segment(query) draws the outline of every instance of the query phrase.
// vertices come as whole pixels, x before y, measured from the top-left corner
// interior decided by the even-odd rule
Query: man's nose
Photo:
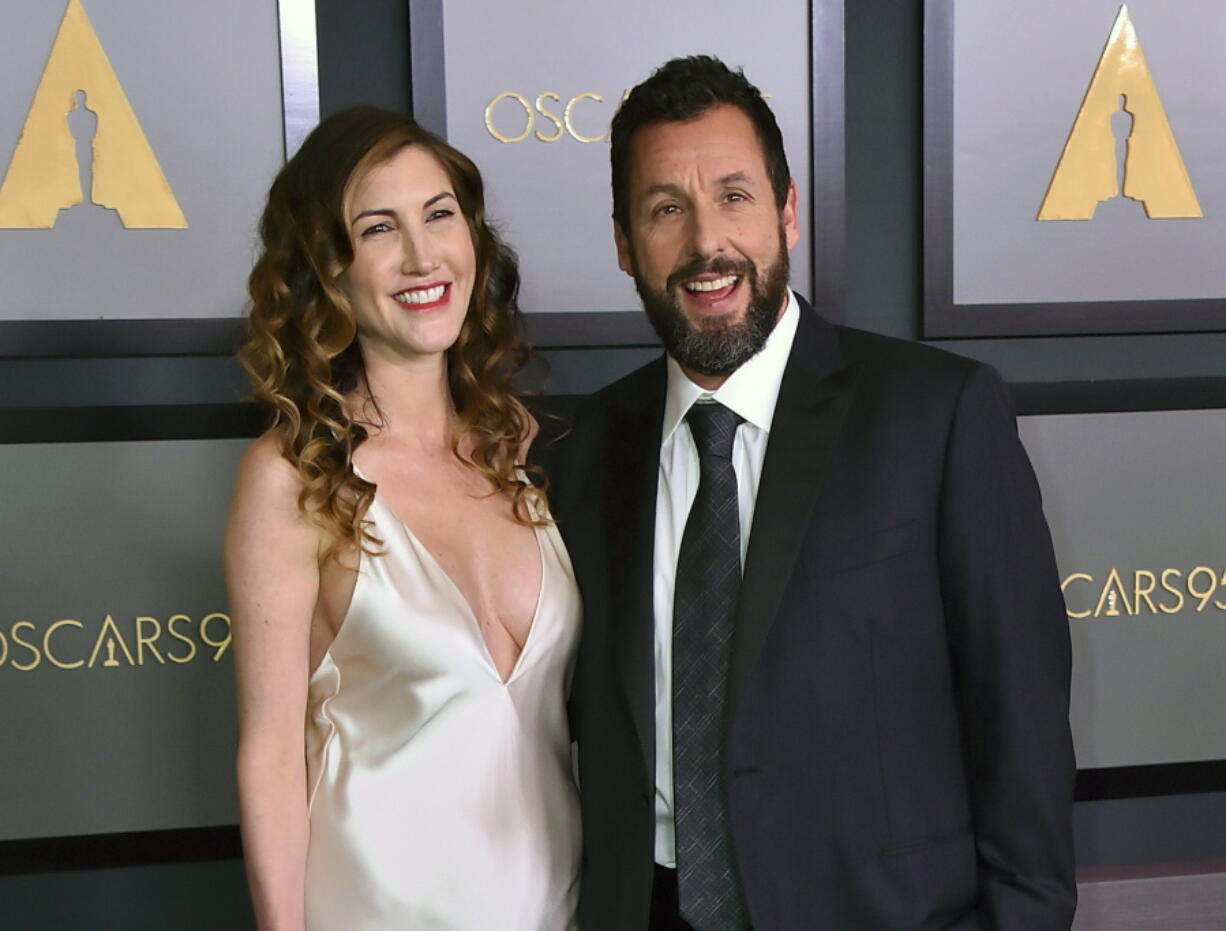
[[[708,258],[722,253],[725,248],[725,242],[718,212],[714,205],[695,204],[689,213],[689,235],[691,252],[696,255]]]

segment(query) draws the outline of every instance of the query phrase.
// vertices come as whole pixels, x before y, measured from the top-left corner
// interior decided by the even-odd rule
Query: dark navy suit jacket
[[[968,929],[1067,930],[1075,905],[1071,829],[1074,765],[1068,721],[1070,646],[1066,616],[1037,484],[1020,443],[1006,390],[991,368],[929,347],[827,324],[805,304],[776,407],[755,509],[735,629],[724,755],[737,863],[755,929]],[[551,455],[552,505],[575,567],[586,609],[572,698],[585,834],[580,916],[583,931],[645,929],[652,882],[655,766],[652,578],[654,517],[666,370],[661,358],[591,397],[575,414],[573,429]]]

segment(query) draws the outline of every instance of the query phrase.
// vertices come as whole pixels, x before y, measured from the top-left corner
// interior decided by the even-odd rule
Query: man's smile
[[[712,292],[733,288],[740,280],[740,275],[727,275],[726,276],[710,280],[696,280],[687,282],[682,286],[691,293]]]

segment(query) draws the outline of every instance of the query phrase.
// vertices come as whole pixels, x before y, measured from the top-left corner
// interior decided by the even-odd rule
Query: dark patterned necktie
[[[674,794],[679,908],[682,917],[698,931],[741,931],[748,923],[733,858],[721,748],[733,627],[741,579],[740,532],[737,479],[731,459],[734,437],[742,418],[718,403],[694,404],[687,416],[700,461],[700,483],[686,522],[677,563],[672,640],[672,695]]]

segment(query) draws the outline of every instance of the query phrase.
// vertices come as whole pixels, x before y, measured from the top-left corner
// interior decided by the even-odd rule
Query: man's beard
[[[654,290],[638,271],[637,262],[632,263],[635,285],[649,320],[661,340],[667,353],[686,369],[708,376],[727,376],[760,351],[775,326],[786,296],[790,272],[786,243],[780,229],[780,245],[777,259],[759,279],[757,267],[751,262],[720,258],[709,260],[697,259],[674,271],[667,280],[663,291]],[[675,294],[683,281],[691,280],[701,274],[736,275],[741,279],[738,286],[749,288],[749,300],[743,321],[734,323],[714,320],[699,328],[686,318]]]

